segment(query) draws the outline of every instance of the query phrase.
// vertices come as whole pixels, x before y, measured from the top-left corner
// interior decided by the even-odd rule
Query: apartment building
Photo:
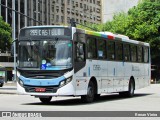
[[[13,32],[12,35],[15,34],[16,39],[17,37],[20,29],[25,26],[42,25],[52,25],[61,24],[65,25],[69,24],[69,20],[72,18],[76,21],[80,23],[85,24],[86,22],[95,23],[101,23],[101,0],[15,0],[15,3],[13,3],[13,0],[0,0],[0,11],[0,16],[2,16],[4,21],[5,21],[11,25],[13,30],[15,27],[16,33]],[[2,52],[0,52],[0,64],[5,67],[7,68],[7,80],[11,80],[13,76],[12,77],[13,63],[13,57],[10,56],[10,52],[9,51]],[[17,11],[15,14],[15,19],[14,19],[12,10],[8,8],[13,8],[14,4],[15,6],[15,10]],[[15,26],[12,26],[14,21],[15,21]]]
[[[91,23],[101,23],[101,0],[52,0],[51,16],[52,20],[52,24],[65,24],[65,25],[69,23],[69,20],[73,18],[76,22],[84,24],[88,22]]]
[[[16,20],[16,35],[18,35],[18,31],[21,30],[19,29],[25,26],[42,25],[48,25],[63,24],[67,25],[68,24],[70,19],[72,18],[76,20],[75,21],[83,24],[87,22],[94,23],[101,23],[101,0],[15,0],[15,10],[21,13],[25,15],[23,15],[19,15],[21,14],[16,13],[15,22]],[[12,12],[10,9],[3,7],[5,6],[0,6],[0,14],[6,22],[12,25],[13,20],[12,19]],[[0,4],[4,5],[7,7],[8,7],[12,8],[13,6],[12,0],[0,0]],[[23,16],[26,15],[27,17]]]

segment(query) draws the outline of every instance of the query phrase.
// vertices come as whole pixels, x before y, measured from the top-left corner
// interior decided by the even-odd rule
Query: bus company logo
[[[101,70],[101,66],[99,65],[93,65],[93,70]]]
[[[12,116],[11,112],[2,112],[2,117],[12,117]]]

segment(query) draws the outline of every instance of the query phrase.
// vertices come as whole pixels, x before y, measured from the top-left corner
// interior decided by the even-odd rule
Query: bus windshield
[[[35,41],[29,40],[31,41],[20,41],[19,44],[19,54],[18,67],[21,68],[39,68],[42,70],[58,70],[67,69],[72,67],[72,42],[69,40],[33,40]]]

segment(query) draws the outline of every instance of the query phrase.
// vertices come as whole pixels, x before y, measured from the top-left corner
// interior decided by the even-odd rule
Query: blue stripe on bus
[[[20,76],[20,80],[22,80],[24,84],[24,85],[39,86],[54,86],[59,85],[60,82],[66,79],[64,78],[66,77],[62,76],[54,79],[38,79],[26,78],[22,76]]]
[[[90,76],[90,66],[88,69],[88,76]]]
[[[101,37],[106,38],[107,38],[107,35],[101,34]]]
[[[115,75],[115,67],[114,69],[114,77]]]

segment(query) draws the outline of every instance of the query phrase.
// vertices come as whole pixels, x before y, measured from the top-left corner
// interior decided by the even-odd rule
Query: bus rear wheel
[[[40,98],[42,97],[39,98],[42,103],[49,103],[51,101],[52,97],[50,96],[51,97]]]
[[[134,80],[131,79],[129,83],[129,86],[128,91],[124,92],[120,92],[119,95],[123,97],[133,97],[134,96],[134,92],[135,88]]]
[[[93,82],[91,81],[90,80],[87,90],[87,95],[85,95],[81,96],[81,98],[82,102],[89,103],[93,102],[95,95],[95,87]]]

